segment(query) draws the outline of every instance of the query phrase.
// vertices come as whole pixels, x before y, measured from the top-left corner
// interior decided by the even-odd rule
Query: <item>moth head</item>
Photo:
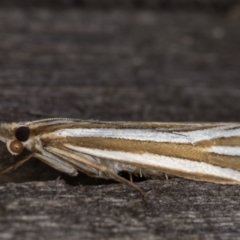
[[[16,139],[10,142],[8,146],[9,151],[13,154],[16,155],[20,154],[24,149],[24,143],[28,141],[30,137],[30,128],[27,126],[20,126],[15,129],[14,134]]]
[[[26,145],[29,140],[31,135],[31,131],[29,127],[24,125],[11,123],[13,124],[1,124],[0,127],[0,140],[3,142],[5,142],[9,152],[14,155],[17,155],[21,153],[24,149]]]

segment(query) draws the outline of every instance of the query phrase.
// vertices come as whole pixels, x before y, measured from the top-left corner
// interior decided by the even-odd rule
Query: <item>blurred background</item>
[[[240,121],[239,101],[240,97],[240,30],[240,1],[232,0],[125,0],[120,1],[106,0],[44,0],[40,1],[28,0],[0,1],[0,121],[16,121],[58,117],[104,120],[143,121]],[[33,160],[14,172],[1,177],[1,182],[51,179],[55,179],[59,174],[38,161]],[[2,145],[1,164],[5,166],[10,164],[10,156]]]
[[[163,121],[239,121],[239,107],[235,103],[239,101],[240,43],[240,3],[235,0],[222,1],[210,0],[126,0],[122,1],[100,0],[49,0],[37,1],[31,0],[15,1],[0,1],[0,81],[1,121],[13,121],[52,117],[74,117],[87,119],[112,120]]]

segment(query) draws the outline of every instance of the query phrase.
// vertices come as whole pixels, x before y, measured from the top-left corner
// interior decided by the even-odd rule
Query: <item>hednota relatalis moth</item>
[[[136,189],[144,198],[145,194],[139,187],[132,182],[118,175],[119,172],[124,171],[149,178],[156,178],[162,173],[195,180],[227,184],[240,184],[240,123],[195,123],[119,122],[83,121],[84,120],[55,118],[29,122],[9,123],[1,123],[0,128],[0,141],[4,142],[12,155],[19,155],[25,148],[29,152],[25,157],[0,172],[4,173],[15,169],[31,158],[35,157],[56,169],[75,177],[81,171],[93,177],[116,180]]]

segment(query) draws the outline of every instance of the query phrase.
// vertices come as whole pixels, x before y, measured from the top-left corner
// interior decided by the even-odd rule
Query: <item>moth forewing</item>
[[[111,178],[129,185],[139,191],[143,197],[143,192],[134,184],[116,174],[122,171],[127,171],[134,174],[143,175],[154,178],[162,173],[169,174],[186,178],[219,183],[223,183],[240,184],[240,123],[163,123],[149,122],[145,123],[131,122],[109,122],[87,121],[68,119],[47,119],[38,121],[7,124],[1,124],[0,129],[0,141],[6,143],[9,151],[13,154],[19,154],[24,147],[29,150],[33,156],[55,168],[71,175],[76,175],[79,170],[96,177]],[[15,168],[29,159],[15,163],[17,164],[4,170],[4,172]]]
[[[95,157],[98,159],[105,159],[101,164],[106,164],[115,171],[134,169],[134,173],[138,169],[149,176],[158,174],[161,172],[192,179],[222,183],[240,183],[240,177],[239,171],[240,167],[240,158],[238,152],[240,148],[240,143],[239,139],[240,131],[238,123],[206,123],[202,124],[182,123],[145,123],[139,123],[139,128],[136,123],[107,123],[91,123],[85,127],[60,129],[54,133],[67,137],[67,141],[62,144],[69,149]],[[217,145],[221,146],[221,152],[217,152]],[[224,148],[226,154],[222,154]],[[211,151],[214,146],[215,152]],[[231,146],[231,153],[228,152]]]

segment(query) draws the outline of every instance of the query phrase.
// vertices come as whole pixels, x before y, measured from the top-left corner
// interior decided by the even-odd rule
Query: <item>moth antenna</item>
[[[78,155],[72,151],[66,151],[64,147],[62,146],[58,146],[58,148],[50,146],[46,147],[45,149],[48,151],[58,157],[62,157],[67,160],[68,159],[74,160],[78,162],[80,162],[101,172],[106,174],[106,175],[114,180],[115,180],[129,186],[130,187],[135,189],[141,196],[145,204],[146,202],[147,204],[146,196],[143,190],[137,186],[137,185],[126,179],[120,176],[111,170],[110,170],[105,166],[101,164],[94,162],[83,157]]]
[[[101,171],[105,173],[110,177],[118,182],[120,182],[124,184],[129,186],[130,187],[135,189],[141,196],[145,204],[147,203],[146,195],[144,191],[142,189],[132,182],[120,176],[112,171],[108,169],[104,169],[106,170]]]

